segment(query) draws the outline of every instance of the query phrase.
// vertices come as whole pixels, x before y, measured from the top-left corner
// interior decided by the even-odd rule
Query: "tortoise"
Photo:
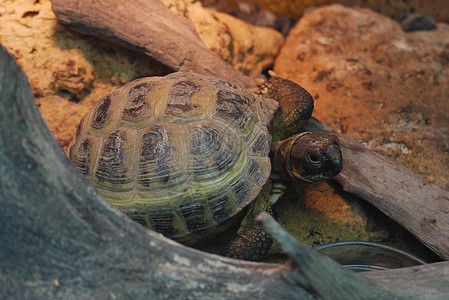
[[[75,136],[68,149],[68,155],[75,165],[109,201],[134,220],[170,238],[185,244],[191,245],[221,232],[233,224],[243,210],[250,211],[241,226],[240,237],[224,251],[228,256],[253,260],[260,260],[270,248],[271,240],[251,222],[253,217],[262,211],[270,211],[270,206],[276,202],[284,190],[282,180],[313,182],[330,178],[338,174],[343,165],[338,140],[335,136],[299,132],[313,112],[313,98],[307,91],[295,83],[272,74],[270,79],[260,84],[257,90],[252,92],[234,83],[189,72],[176,72],[163,77],[148,77],[135,80],[101,98],[81,120]]]

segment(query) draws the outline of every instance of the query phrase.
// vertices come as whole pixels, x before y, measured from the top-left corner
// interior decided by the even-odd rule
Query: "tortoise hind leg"
[[[270,236],[257,225],[253,219],[262,212],[267,212],[272,214],[271,206],[281,197],[286,187],[277,182],[270,180],[265,185],[258,196],[250,206],[247,213],[242,222],[237,232],[237,237],[231,241],[227,248],[222,251],[222,255],[233,258],[254,261],[260,261],[266,256],[273,243],[273,241]]]
[[[222,255],[232,258],[245,260],[252,261],[260,261],[265,257],[269,250],[273,242],[273,240],[257,225],[255,225],[254,228],[247,230],[243,235],[236,238],[232,241],[228,248],[224,251]]]

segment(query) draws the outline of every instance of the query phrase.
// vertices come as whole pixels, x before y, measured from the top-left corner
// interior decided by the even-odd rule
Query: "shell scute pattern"
[[[151,220],[152,224],[152,228],[156,231],[166,236],[175,237],[178,233],[173,225],[173,221],[175,218],[175,213],[170,210],[163,209],[156,211],[151,211],[144,215],[139,219],[135,216],[130,216],[135,220],[144,225],[148,225],[148,220]]]
[[[262,129],[255,132],[257,133],[253,135],[252,141],[251,139],[248,144],[249,149],[249,153],[258,156],[266,156],[269,154],[271,145],[271,137]]]
[[[247,164],[246,166],[245,173],[248,174],[249,178],[258,186],[264,184],[264,180],[265,180],[263,171],[261,169],[261,165],[254,160],[253,159],[249,159]]]
[[[173,151],[172,144],[169,137],[167,129],[159,125],[151,126],[148,131],[143,134],[141,140],[139,167],[139,172],[137,178],[138,185],[148,186],[152,183],[158,184],[161,183],[167,183],[170,178],[170,175],[173,170],[173,163],[171,159]]]
[[[131,181],[131,174],[129,174],[129,170],[127,162],[127,155],[129,155],[126,150],[127,140],[127,132],[123,130],[116,130],[104,138],[104,141],[95,172],[95,176],[94,179],[97,184],[108,186],[115,190],[128,189],[132,188]]]
[[[96,129],[101,129],[110,118],[111,113],[110,109],[112,100],[111,99],[111,95],[107,95],[101,99],[97,109],[96,108],[95,113],[92,121],[91,126]]]
[[[268,156],[270,139],[267,127],[258,118],[254,95],[233,83],[189,73],[176,73],[163,77],[144,78],[130,83],[102,98],[81,121],[80,129],[69,149],[69,156],[75,164],[94,184],[106,198],[135,220],[169,237],[188,243],[225,229],[225,224],[256,197],[271,172],[271,164]]]
[[[256,116],[254,103],[254,95],[250,98],[244,95],[238,94],[230,91],[226,91],[220,90],[217,94],[217,102],[216,106],[217,116],[223,118],[226,122],[234,124],[245,136],[250,133],[247,128],[251,129],[258,120]]]
[[[123,119],[131,122],[139,120],[146,115],[151,108],[150,103],[146,101],[146,97],[150,92],[153,85],[151,82],[144,82],[137,84],[129,90],[128,96],[128,100],[125,107],[123,111]]]
[[[248,186],[248,181],[243,178],[240,178],[231,184],[232,191],[237,195],[237,199],[241,202],[238,204],[243,204],[247,201],[252,197],[252,188],[249,184]]]
[[[188,112],[193,111],[199,106],[192,102],[192,97],[199,92],[201,88],[198,84],[192,81],[181,81],[175,84],[174,84],[170,91],[169,96],[169,100],[167,106],[167,110],[166,114],[171,115],[182,115]]]
[[[188,172],[191,176],[192,181],[198,183],[206,180],[211,181],[210,184],[220,184],[224,183],[216,180],[227,180],[229,174],[226,173],[233,167],[237,167],[239,163],[243,161],[243,157],[245,148],[241,140],[235,136],[233,132],[221,124],[204,121],[192,124],[190,131],[191,131],[189,140],[191,144],[190,151],[190,157],[192,158],[188,167]]]
[[[87,176],[87,175],[89,171],[89,161],[91,150],[90,148],[92,143],[91,143],[90,139],[84,139],[80,144],[76,152],[75,152],[73,148],[71,150],[70,157],[72,157],[73,162],[78,169],[80,170],[83,175]]]
[[[219,194],[219,195],[215,197],[211,197],[208,202],[210,208],[213,214],[213,218],[217,224],[222,224],[231,217],[233,213],[233,210],[230,204],[233,201],[227,198],[230,197],[226,194]]]
[[[180,210],[181,214],[184,218],[187,231],[193,233],[197,235],[201,235],[205,231],[206,231],[209,226],[209,222],[206,218],[206,212],[205,214],[206,206],[201,203],[187,203],[180,206]]]

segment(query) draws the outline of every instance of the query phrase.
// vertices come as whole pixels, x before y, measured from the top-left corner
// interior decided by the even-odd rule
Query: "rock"
[[[83,93],[89,91],[95,78],[94,75],[94,70],[91,64],[89,64],[84,56],[74,49],[68,50],[70,58],[57,61],[51,61],[54,66],[54,70],[52,73],[47,86],[51,88],[54,93],[64,91],[69,93],[75,97],[79,96]],[[42,80],[38,82],[42,85]],[[33,78],[35,82],[37,78]],[[45,90],[45,87],[41,88]]]
[[[45,96],[65,90],[77,96],[85,92],[89,91],[94,80],[94,70],[84,57],[82,53],[79,49],[66,49],[64,55],[61,55],[61,49],[58,49],[51,39],[54,33],[51,28],[55,25],[56,21],[52,14],[50,9],[42,10],[40,5],[34,5],[26,1],[16,1],[19,2],[7,7],[2,6],[0,34],[2,43],[16,58],[21,65],[28,77],[32,85],[34,94],[40,96]],[[42,35],[43,39],[37,39],[35,35],[37,31]]]
[[[388,231],[382,227],[382,234],[374,234],[368,226],[369,218],[364,212],[357,199],[346,199],[334,191],[336,189],[331,185],[327,183],[316,185],[300,186],[298,185],[293,187],[277,207],[279,214],[278,222],[292,234],[296,238],[309,247],[340,241],[347,241],[356,240],[376,242],[381,242],[388,238]],[[375,231],[379,231],[378,227]]]
[[[366,9],[356,9],[346,8],[338,4],[318,9],[302,18],[292,30],[275,63],[275,72],[303,85],[315,97],[315,116],[324,122],[352,138],[385,155],[444,188],[449,188],[449,87],[449,24],[438,23],[438,30],[421,32],[405,33],[397,22]]]
[[[439,261],[438,257],[430,251],[409,233],[374,207],[353,195],[342,191],[341,187],[335,182],[331,181],[316,185],[295,185],[290,187],[285,195],[273,209],[278,222],[294,237],[309,247],[313,247],[336,242],[353,241],[361,241],[377,243],[390,246],[413,254],[428,262]],[[266,258],[265,262],[283,262],[278,245],[274,244],[270,251],[271,255]]]
[[[284,40],[281,34],[275,30],[268,28],[254,26],[232,16],[203,7],[199,1],[191,0],[165,0],[164,3],[174,12],[190,19],[194,24],[199,35],[208,48],[218,55],[227,62],[245,74],[251,76],[258,74],[271,65]]]
[[[127,82],[139,77],[167,73],[167,69],[147,56],[136,54],[128,50],[113,46],[98,40],[69,32],[59,25],[51,9],[51,2],[47,0],[34,1],[20,0],[9,0],[0,3],[0,40],[2,44],[16,59],[26,74],[31,84],[33,92],[43,114],[60,145],[65,148],[73,137],[79,120],[100,97]]]
[[[401,23],[401,25],[402,29],[406,32],[418,31],[429,30],[433,30],[437,29],[437,25],[435,21],[427,16],[426,16],[422,14],[412,13],[414,14],[409,14]]]

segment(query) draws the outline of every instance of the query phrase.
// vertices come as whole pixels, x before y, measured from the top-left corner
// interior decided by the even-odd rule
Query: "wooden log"
[[[175,70],[190,70],[205,75],[227,79],[244,86],[254,87],[254,82],[248,77],[240,73],[208,49],[201,40],[190,20],[172,13],[160,0],[137,0],[124,2],[117,0],[102,0],[98,1],[76,0],[52,0],[52,8],[60,23],[72,30],[100,38],[148,55]]]
[[[343,189],[368,201],[413,234],[424,244],[445,260],[449,260],[449,192],[431,183],[408,169],[369,149],[313,118],[308,124],[308,129],[317,132],[324,132],[336,134],[339,138],[341,145],[344,164],[343,169],[336,179],[343,187]]]
[[[418,299],[439,299],[443,300],[448,299],[449,291],[449,262],[446,261],[413,267],[390,270],[388,272],[378,271],[365,272],[358,274],[363,278],[374,281],[385,289],[401,293],[412,295]]]

